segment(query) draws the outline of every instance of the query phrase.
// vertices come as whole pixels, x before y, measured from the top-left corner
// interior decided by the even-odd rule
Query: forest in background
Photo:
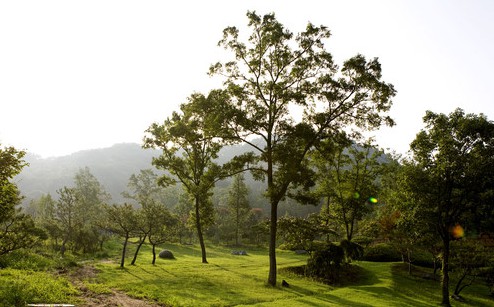
[[[58,199],[57,191],[65,186],[69,187],[73,185],[74,177],[79,170],[87,167],[111,196],[111,203],[121,204],[130,201],[121,194],[128,190],[129,177],[145,169],[152,169],[155,173],[160,173],[151,163],[153,157],[159,156],[159,150],[144,149],[137,143],[122,143],[105,148],[80,151],[66,156],[47,158],[43,158],[28,152],[24,160],[29,163],[14,180],[25,198],[23,200],[23,207],[27,208],[30,202],[39,198],[44,195],[50,194],[54,199]],[[245,182],[248,188],[248,196],[249,204],[254,208],[259,208],[264,211],[268,208],[267,200],[263,197],[264,187],[263,182],[254,180],[250,174],[245,174]],[[286,214],[303,217],[310,213],[319,211],[321,207],[303,206],[291,200],[287,200],[280,207],[280,216],[287,215]],[[247,148],[243,145],[236,145],[223,148],[218,159],[218,163],[224,163],[236,155],[246,152]],[[177,195],[183,192],[179,185],[162,189],[170,191],[170,197],[166,204],[171,209],[178,203]],[[217,183],[215,191],[217,198],[225,193],[231,182],[231,177]]]

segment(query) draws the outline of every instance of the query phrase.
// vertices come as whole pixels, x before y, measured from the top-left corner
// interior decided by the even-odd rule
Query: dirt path
[[[112,293],[108,293],[104,294],[96,293],[90,290],[84,285],[83,281],[89,279],[95,279],[99,270],[90,265],[85,265],[72,272],[66,276],[81,293],[80,298],[83,302],[82,304],[78,304],[78,306],[91,307],[99,306],[104,307],[159,307],[165,305],[159,305],[154,302],[132,298],[123,292],[112,289]]]

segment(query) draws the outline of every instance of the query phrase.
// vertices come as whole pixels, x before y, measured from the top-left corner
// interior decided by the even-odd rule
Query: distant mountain
[[[91,172],[111,195],[113,203],[122,203],[127,200],[120,194],[127,190],[128,181],[131,175],[137,173],[143,169],[151,169],[159,173],[151,163],[153,157],[159,156],[160,150],[143,149],[139,144],[131,143],[123,143],[107,148],[80,151],[70,155],[52,158],[41,158],[37,156],[28,154],[24,159],[30,164],[14,179],[25,198],[25,205],[31,200],[49,193],[56,199],[58,198],[56,191],[66,186],[70,187],[74,185],[74,177],[79,169],[88,167]],[[250,174],[246,174],[245,178],[249,191],[249,200],[251,207],[260,208],[265,212],[269,212],[269,201],[263,196],[266,188],[264,181],[254,181]],[[281,202],[279,212],[280,216],[288,213],[296,215],[304,215],[319,210],[315,207],[309,206],[301,206],[292,201]],[[225,163],[235,156],[250,150],[251,146],[245,145],[226,146],[219,154],[218,163]],[[217,183],[215,191],[220,195],[226,193],[230,184],[230,178]]]
[[[73,186],[73,180],[76,173],[81,168],[88,167],[93,174],[111,195],[114,202],[123,202],[122,192],[126,190],[129,177],[133,174],[138,172],[142,169],[155,168],[151,165],[152,157],[159,155],[159,151],[147,149],[142,149],[140,145],[133,143],[126,143],[122,144],[117,144],[108,148],[88,150],[82,151],[66,156],[42,159],[36,156],[27,154],[25,161],[30,164],[14,179],[27,201],[48,193],[56,198],[56,191],[64,186]]]

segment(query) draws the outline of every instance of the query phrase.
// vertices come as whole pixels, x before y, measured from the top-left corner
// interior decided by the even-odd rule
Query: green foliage
[[[401,254],[391,245],[386,243],[376,243],[378,244],[371,245],[365,248],[364,254],[362,259],[366,261],[383,262],[393,262],[402,260]]]
[[[274,14],[258,15],[254,12],[247,12],[249,32],[246,42],[242,40],[237,27],[228,27],[223,32],[223,38],[218,44],[230,52],[232,58],[224,63],[216,63],[210,67],[210,74],[224,76],[224,86],[229,96],[223,113],[226,127],[233,127],[234,133],[227,136],[238,142],[248,144],[252,149],[250,168],[255,179],[266,180],[266,193],[270,206],[270,269],[268,280],[271,285],[276,285],[276,258],[275,251],[279,202],[288,196],[305,203],[313,203],[314,199],[309,192],[314,183],[314,171],[307,161],[308,152],[323,140],[329,138],[346,127],[351,126],[363,129],[379,127],[382,123],[392,124],[392,120],[385,114],[390,108],[395,91],[392,85],[381,81],[381,68],[377,59],[367,61],[364,56],[358,55],[350,59],[339,70],[324,45],[331,32],[325,27],[308,24],[305,30],[295,35],[287,29],[276,19]],[[301,107],[304,112],[301,120],[296,120],[289,110],[294,106]],[[251,141],[254,137],[263,139],[261,145]]]
[[[334,231],[330,229],[322,223],[322,221],[318,215],[311,215],[306,218],[301,218],[286,216],[283,217],[278,220],[278,235],[282,240],[286,248],[293,250],[305,250],[310,253],[313,251],[318,249],[315,241],[323,239],[326,235],[333,234],[334,236]]]
[[[191,95],[189,102],[181,105],[181,113],[173,112],[172,116],[166,119],[162,126],[156,123],[152,124],[146,132],[145,143],[145,148],[162,148],[162,155],[153,159],[153,165],[168,172],[160,177],[159,183],[165,187],[180,181],[185,191],[194,199],[194,209],[193,214],[199,239],[202,249],[202,262],[207,264],[206,252],[203,235],[203,228],[207,225],[212,223],[213,209],[211,200],[212,190],[216,182],[233,174],[239,172],[244,162],[237,158],[225,164],[221,165],[215,162],[221,149],[227,142],[217,137],[219,135],[226,135],[228,131],[219,117],[222,109],[228,98],[223,91],[216,90],[210,92],[208,96],[197,94]]]
[[[455,287],[454,294],[459,295],[462,290],[472,285],[475,280],[482,275],[484,269],[493,263],[494,259],[491,248],[486,247],[476,240],[464,239],[452,242],[451,264],[454,269],[454,273],[459,277]]]
[[[18,206],[21,202],[22,198],[16,184],[11,181],[14,176],[18,174],[26,164],[23,160],[25,153],[24,151],[19,151],[12,147],[0,149],[0,256],[22,248],[29,248],[36,245],[42,240],[46,239],[46,235],[43,230],[37,227],[31,217],[23,213]]]
[[[346,240],[342,240],[340,243],[340,246],[343,250],[345,255],[345,259],[347,263],[349,263],[353,260],[358,260],[362,258],[364,254],[364,247],[359,244],[358,243]]]
[[[60,277],[56,278],[48,273],[42,272],[8,269],[0,270],[0,306],[25,306],[29,303],[74,303],[79,302],[73,297],[79,292],[65,279]]]
[[[105,234],[101,228],[104,223],[103,204],[109,200],[109,196],[96,178],[87,167],[78,171],[74,178],[75,187],[69,187],[64,186],[57,191],[59,198],[55,203],[50,195],[46,196],[42,196],[39,200],[32,202],[33,210],[37,217],[37,221],[49,234],[56,250],[59,250],[63,256],[68,248],[73,252],[91,253],[96,251],[100,247],[101,243],[105,238]]]
[[[248,231],[246,222],[250,211],[250,206],[248,200],[247,201],[248,189],[246,185],[243,174],[238,174],[233,177],[233,180],[228,193],[228,198],[227,203],[234,226],[235,240],[235,244],[239,245],[242,234]]]
[[[339,277],[341,266],[345,259],[345,253],[344,249],[340,246],[332,244],[327,244],[323,249],[314,251],[310,258],[308,259],[306,271],[308,275],[314,277],[323,279],[326,283],[333,283],[339,280]]]
[[[380,193],[380,182],[386,170],[385,165],[387,161],[382,151],[378,150],[368,142],[360,145],[352,143],[345,136],[340,136],[338,142],[328,141],[320,145],[312,155],[312,162],[318,171],[318,185],[315,193],[326,200],[326,204],[321,215],[328,221],[335,221],[343,230],[346,240],[351,241],[357,231],[357,224],[365,218],[372,210]]]
[[[454,227],[465,227],[469,225],[480,233],[485,225],[484,221],[492,220],[494,211],[492,205],[494,185],[494,123],[488,120],[484,115],[466,114],[460,108],[448,115],[435,113],[428,111],[424,117],[425,129],[418,133],[415,139],[411,144],[412,159],[404,162],[403,173],[400,180],[400,185],[402,189],[401,206],[408,216],[408,220],[415,229],[435,232],[437,240],[442,240],[442,304],[449,305],[449,272],[450,240],[459,238],[463,235],[452,231]]]

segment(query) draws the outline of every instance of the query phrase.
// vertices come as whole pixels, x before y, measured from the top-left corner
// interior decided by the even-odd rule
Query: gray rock
[[[168,250],[164,249],[166,250],[162,250],[159,254],[159,258],[166,259],[175,259],[175,258],[172,252]]]
[[[234,250],[230,253],[233,255],[247,255],[247,252],[242,250]]]

